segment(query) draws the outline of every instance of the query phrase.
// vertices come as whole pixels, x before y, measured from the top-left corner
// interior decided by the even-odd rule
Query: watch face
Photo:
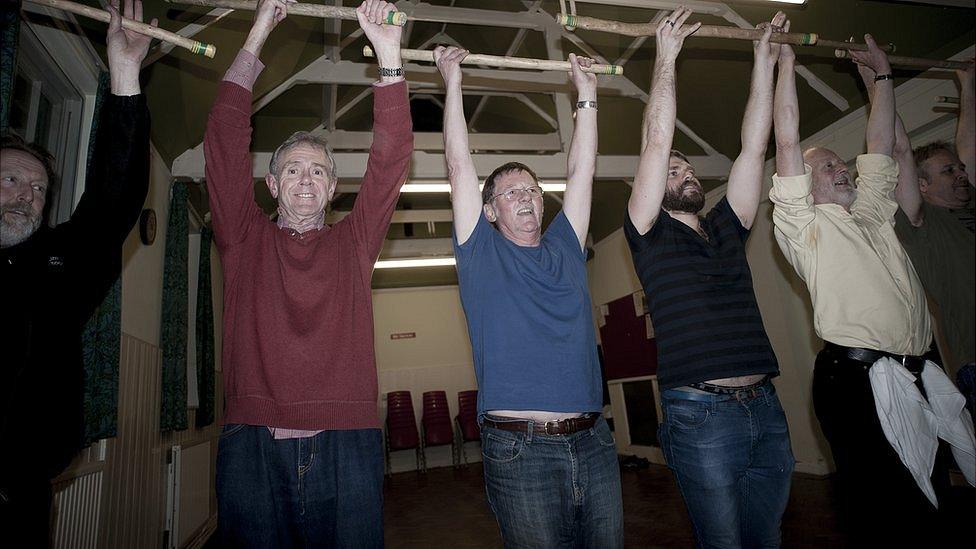
[[[156,215],[154,209],[146,209],[141,212],[139,227],[140,233],[140,238],[143,244],[150,245],[154,242],[156,235]]]

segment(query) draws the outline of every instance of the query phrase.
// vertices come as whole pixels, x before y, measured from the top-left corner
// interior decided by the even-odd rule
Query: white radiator
[[[98,527],[101,509],[101,503],[103,472],[98,470],[59,483],[53,486],[54,494],[53,499],[54,515],[52,519],[53,547],[57,549],[95,549],[98,545]]]
[[[167,502],[165,523],[166,535],[166,547],[173,548],[192,546],[203,529],[209,529],[213,526],[210,522],[211,460],[211,444],[209,440],[198,444],[183,446],[172,446],[168,465]]]

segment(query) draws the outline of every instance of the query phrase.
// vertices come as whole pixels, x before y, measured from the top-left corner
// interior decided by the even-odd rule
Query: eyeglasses
[[[498,197],[502,197],[506,200],[511,202],[521,197],[523,193],[531,199],[543,196],[544,190],[539,186],[532,186],[525,188],[512,188],[500,193],[491,196],[487,202],[490,202]]]

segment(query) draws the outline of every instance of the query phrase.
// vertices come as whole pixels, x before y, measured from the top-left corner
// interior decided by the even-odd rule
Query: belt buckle
[[[544,423],[544,431],[546,435],[554,436],[560,433],[556,432],[550,432],[550,426],[553,426],[554,428],[558,428],[559,421],[555,420],[549,420]]]

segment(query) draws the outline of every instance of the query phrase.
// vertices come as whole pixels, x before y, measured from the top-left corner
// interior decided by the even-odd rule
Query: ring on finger
[[[671,20],[666,20],[667,24],[668,23],[673,29],[675,25],[675,22]]]

